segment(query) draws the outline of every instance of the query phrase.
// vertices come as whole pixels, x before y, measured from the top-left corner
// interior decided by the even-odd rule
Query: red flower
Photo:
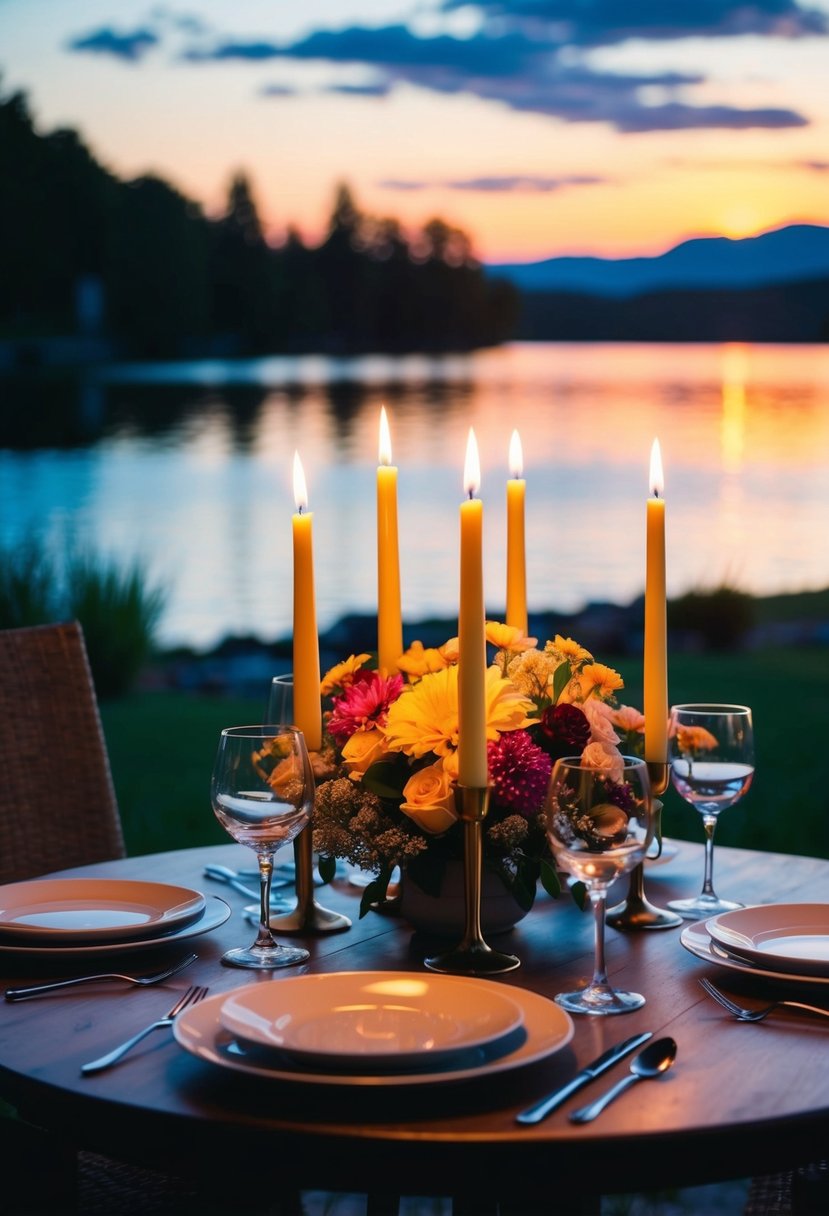
[[[589,722],[583,710],[572,704],[567,703],[545,709],[541,717],[539,743],[553,759],[569,755],[580,755],[590,739],[591,730]]]
[[[399,673],[387,678],[374,671],[361,669],[354,673],[353,682],[340,697],[334,700],[332,713],[328,721],[328,731],[340,747],[358,730],[384,725],[390,705],[399,697],[403,689],[403,678]]]
[[[499,740],[488,745],[488,761],[494,801],[497,806],[529,817],[538,812],[545,796],[552,765],[551,758],[533,742],[527,731],[517,730],[503,733]]]

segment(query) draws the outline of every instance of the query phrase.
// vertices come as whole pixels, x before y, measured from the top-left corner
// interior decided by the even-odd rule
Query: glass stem
[[[591,888],[589,894],[594,913],[595,933],[594,970],[591,987],[608,988],[605,957],[605,938],[606,886],[597,889]]]
[[[272,948],[275,943],[269,924],[270,912],[270,896],[273,871],[273,855],[269,852],[265,851],[257,854],[259,867],[260,883],[260,921],[257,936],[254,947]]]
[[[713,856],[714,836],[717,820],[715,816],[704,815],[703,820],[705,835],[705,844],[704,877],[702,891],[702,895],[716,898],[713,886]]]

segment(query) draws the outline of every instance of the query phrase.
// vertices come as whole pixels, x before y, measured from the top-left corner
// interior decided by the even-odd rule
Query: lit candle
[[[488,783],[486,728],[486,661],[485,612],[483,586],[483,509],[481,500],[473,497],[480,487],[480,464],[474,431],[470,428],[464,471],[464,489],[468,497],[460,506],[460,581],[458,686],[459,740],[458,748],[459,784],[483,789]]]
[[[667,672],[666,575],[665,542],[665,514],[663,474],[659,441],[654,439],[650,462],[650,479],[651,495],[647,501],[645,614],[644,631],[644,682],[645,760],[663,763],[667,761],[667,732],[668,710]]]
[[[528,629],[526,594],[525,521],[525,491],[526,483],[523,477],[523,455],[519,432],[514,430],[511,437],[509,452],[510,478],[507,482],[507,575],[506,598],[506,624],[521,629],[522,635],[527,635]]]
[[[386,411],[384,406],[380,413],[379,436],[379,465],[377,471],[377,556],[378,578],[378,668],[391,674],[397,670],[397,662],[403,652],[397,508],[397,468],[392,465],[391,443]]]
[[[322,739],[319,644],[317,630],[314,585],[312,515],[307,509],[307,491],[304,473],[298,453],[294,454],[293,481],[296,510],[292,518],[293,550],[293,658],[294,680],[294,713],[296,725],[303,731],[308,749],[314,751],[320,750]]]

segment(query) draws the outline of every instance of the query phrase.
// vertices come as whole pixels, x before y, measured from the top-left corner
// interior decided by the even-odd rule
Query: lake
[[[254,635],[268,642],[291,633],[292,460],[296,449],[303,460],[314,523],[318,616],[321,630],[347,612],[376,611],[375,486],[380,406],[387,406],[398,479],[403,610],[406,621],[456,615],[458,596],[458,517],[467,431],[474,426],[481,454],[487,608],[501,617],[505,600],[505,490],[511,429],[521,432],[526,483],[529,610],[575,611],[594,600],[629,603],[643,591],[645,506],[651,440],[660,438],[665,474],[669,595],[727,584],[761,595],[829,586],[829,347],[614,344],[514,344],[463,356],[331,358],[309,357],[111,367],[88,372],[76,382],[22,390],[6,383],[0,431],[0,542],[12,545],[34,529],[57,548],[75,540],[125,560],[139,558],[170,591],[160,641],[208,649],[227,635]]]

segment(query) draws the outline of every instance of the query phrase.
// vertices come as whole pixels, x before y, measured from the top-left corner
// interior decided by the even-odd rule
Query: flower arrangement
[[[414,642],[398,661],[398,672],[388,675],[368,667],[369,654],[353,655],[327,672],[320,687],[326,701],[324,746],[320,758],[325,779],[318,785],[313,832],[314,849],[323,857],[323,874],[337,856],[378,875],[364,892],[361,915],[385,896],[392,870],[399,864],[425,892],[438,895],[447,861],[462,857],[462,830],[455,804],[458,769],[458,644],[456,638],[436,649]],[[486,675],[488,762],[491,791],[490,810],[484,825],[484,866],[496,872],[522,908],[531,908],[539,881],[555,897],[561,890],[545,833],[544,806],[552,764],[558,756],[580,755],[583,762],[612,776],[621,770],[620,742],[630,745],[644,730],[644,717],[632,707],[616,704],[624,680],[572,639],[557,636],[540,647],[518,629],[495,622],[487,622],[487,639],[495,653]]]

